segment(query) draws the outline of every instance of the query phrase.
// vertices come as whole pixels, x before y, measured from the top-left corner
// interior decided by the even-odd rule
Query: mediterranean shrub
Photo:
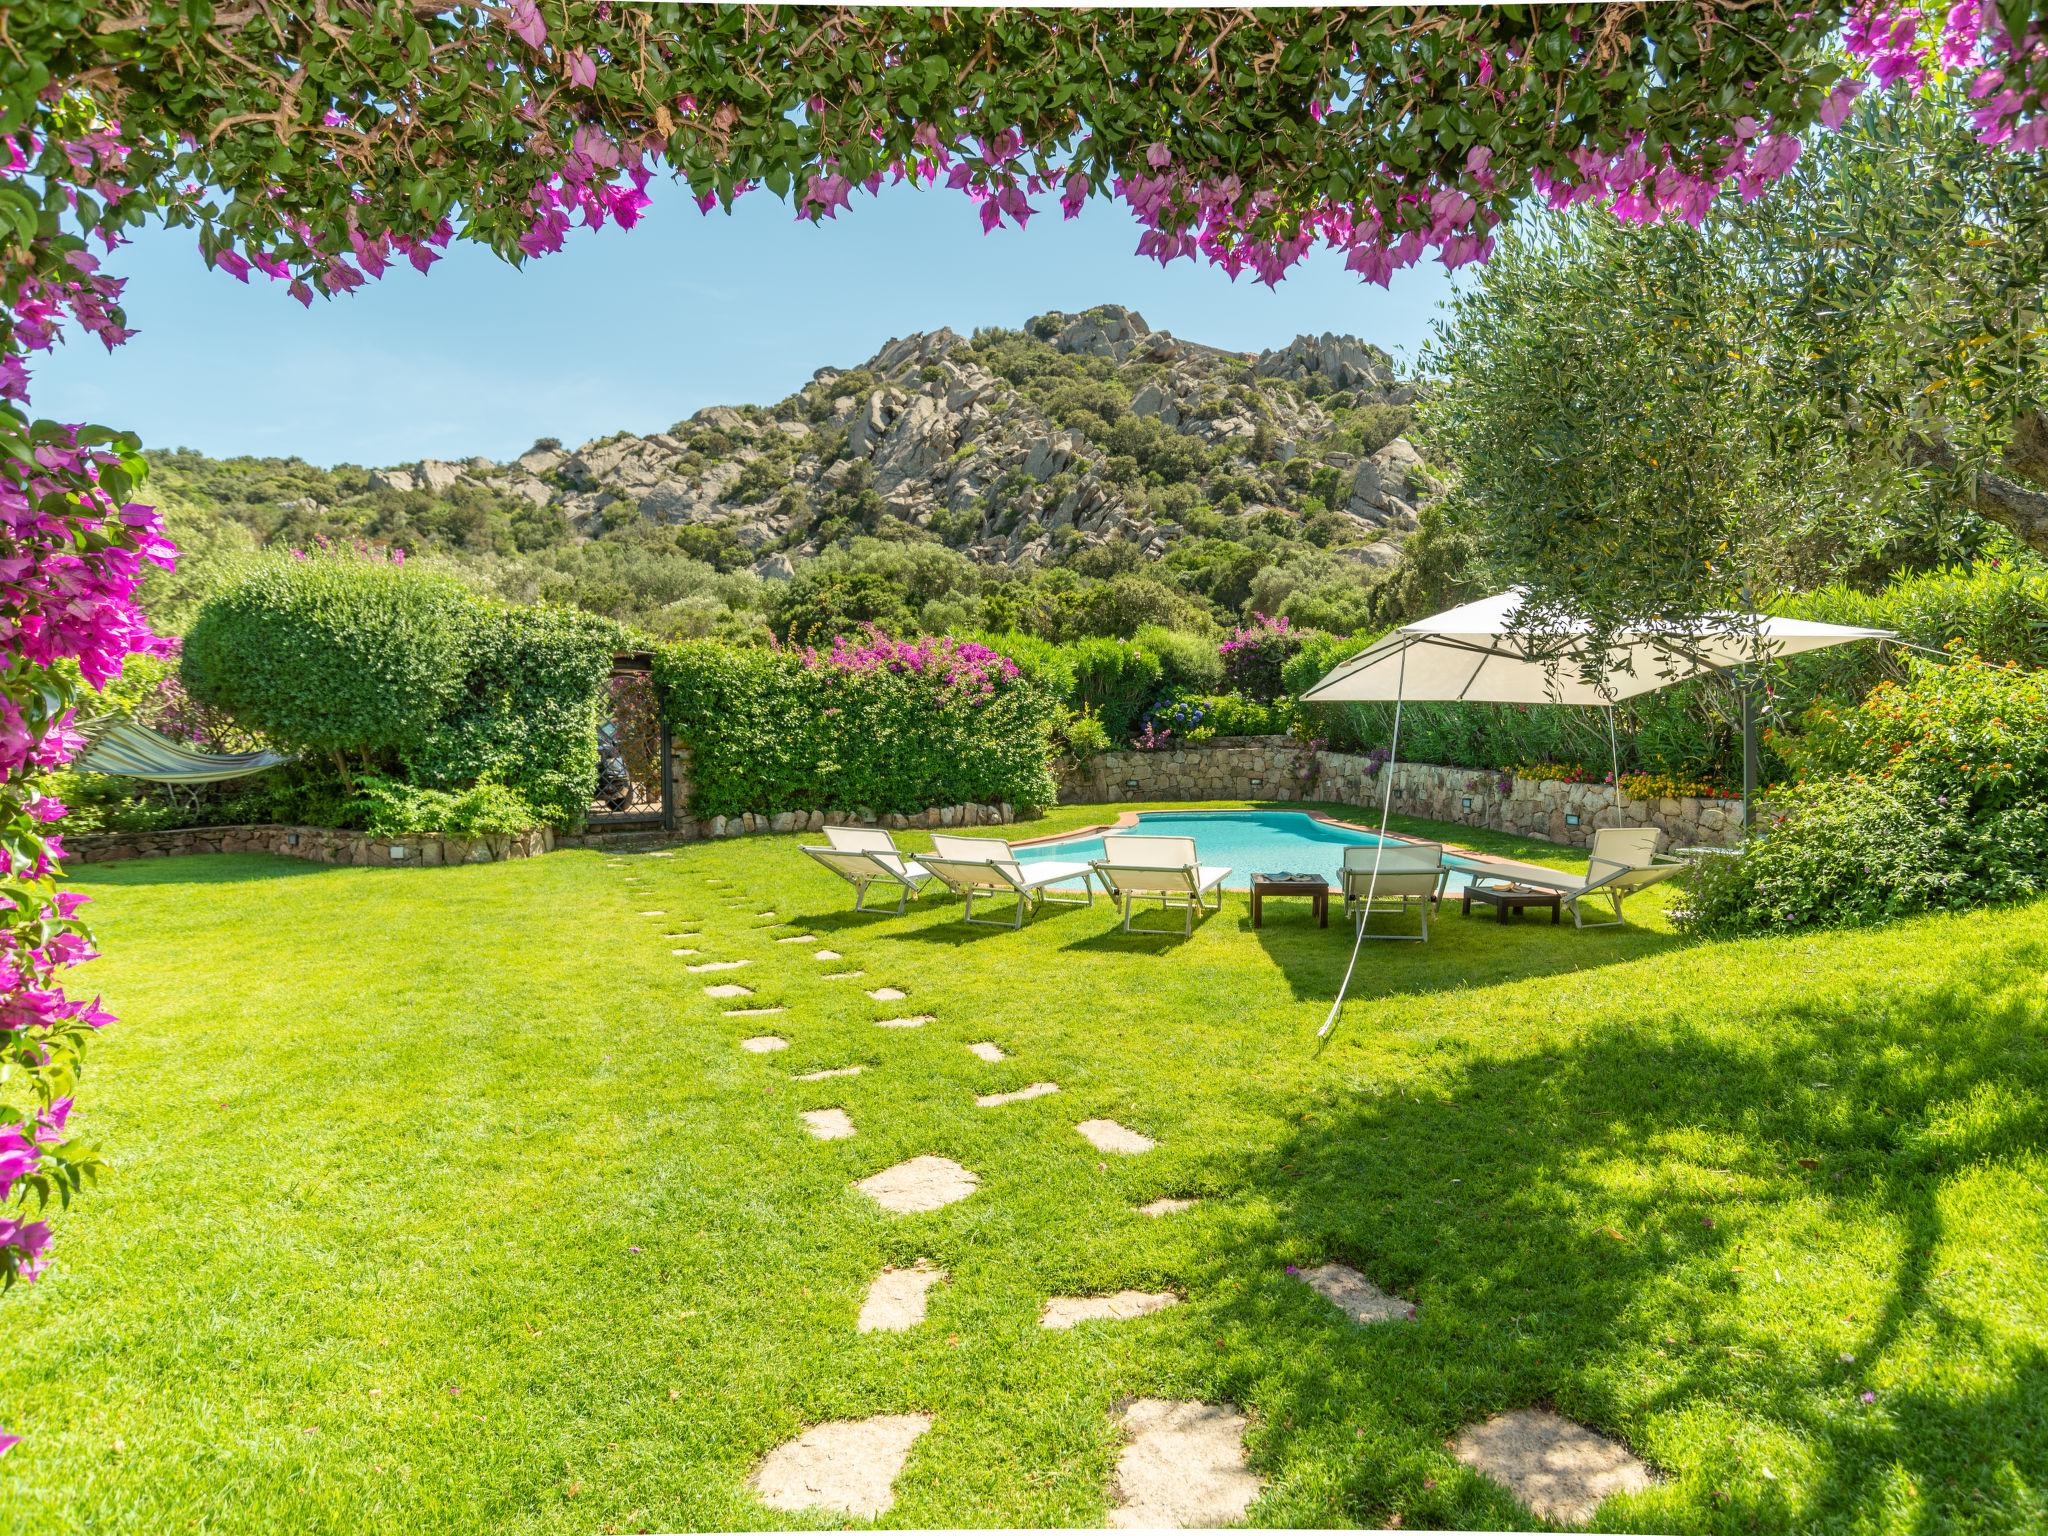
[[[224,711],[283,750],[320,753],[365,769],[395,765],[401,753],[418,749],[460,698],[472,655],[478,598],[452,577],[389,563],[344,556],[269,559],[253,566],[202,606],[185,641],[180,677],[193,699]]]
[[[1162,687],[1172,691],[1200,695],[1216,694],[1223,689],[1224,663],[1214,643],[1203,636],[1155,625],[1139,627],[1132,640],[1138,648],[1149,652],[1159,661]]]
[[[469,837],[527,832],[543,824],[543,818],[519,791],[497,783],[481,782],[457,791],[437,790],[373,775],[358,777],[350,823],[372,833],[386,836],[440,833]]]
[[[1254,614],[1252,623],[1239,627],[1217,647],[1224,666],[1224,679],[1229,690],[1261,703],[1270,702],[1284,692],[1284,666],[1301,649],[1302,637],[1293,631],[1288,618]]]
[[[1053,803],[1055,788],[1049,768],[1059,700],[1026,676],[1013,660],[979,644],[948,639],[893,640],[877,631],[859,640],[838,639],[830,651],[738,648],[708,641],[684,641],[657,653],[655,677],[671,732],[691,752],[691,813],[700,817],[789,810],[904,812],[968,802],[1038,807]]]
[[[445,790],[488,781],[508,787],[548,824],[565,825],[579,820],[589,807],[597,782],[597,729],[614,656],[624,642],[623,630],[611,621],[569,608],[477,605],[469,661],[458,699],[419,745],[404,753],[405,777],[418,785]]]

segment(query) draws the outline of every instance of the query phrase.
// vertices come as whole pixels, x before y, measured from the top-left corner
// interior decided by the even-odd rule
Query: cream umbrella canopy
[[[1403,703],[1411,701],[1580,705],[1606,708],[1617,803],[1620,793],[1613,710],[1616,703],[1692,678],[1755,666],[1769,660],[1856,641],[1895,639],[1893,631],[1752,614],[1711,614],[1690,626],[1650,624],[1618,635],[1596,654],[1584,623],[1538,632],[1515,629],[1525,593],[1512,588],[1396,629],[1332,670],[1300,698],[1308,703],[1387,702],[1395,705],[1382,808],[1381,845],[1386,841]],[[1757,763],[1753,697],[1746,686],[1742,691],[1745,824],[1752,813]],[[1355,942],[1350,964],[1319,1036],[1327,1036],[1337,1017],[1362,943]]]

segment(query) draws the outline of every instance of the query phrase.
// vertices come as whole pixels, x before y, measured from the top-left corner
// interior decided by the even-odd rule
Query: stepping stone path
[[[1565,1525],[1589,1520],[1603,1500],[1614,1494],[1640,1492],[1657,1481],[1647,1466],[1621,1446],[1588,1428],[1546,1410],[1526,1409],[1503,1413],[1461,1432],[1450,1447],[1459,1461],[1508,1488],[1538,1517]]]
[[[844,957],[839,953],[828,949],[824,949],[813,952],[813,959],[820,961],[838,961]]]
[[[776,915],[774,911],[770,910],[760,912],[756,914],[758,918],[765,919],[773,919]]]
[[[780,1037],[765,1035],[745,1039],[740,1042],[742,1049],[752,1053],[765,1054],[788,1049],[788,1042]]]
[[[978,1177],[963,1166],[947,1158],[923,1154],[856,1182],[854,1187],[891,1213],[905,1214],[935,1211],[970,1196],[978,1187]]]
[[[817,942],[816,935],[801,934],[778,938],[776,942],[783,944],[807,944]]]
[[[1051,1298],[1046,1304],[1040,1318],[1040,1327],[1058,1330],[1070,1329],[1080,1322],[1103,1319],[1126,1320],[1156,1313],[1176,1304],[1180,1298],[1171,1292],[1147,1293],[1132,1290],[1124,1290],[1104,1296]]]
[[[857,1133],[851,1119],[843,1109],[829,1108],[802,1112],[802,1118],[811,1135],[817,1139],[827,1141],[852,1138]]]
[[[901,990],[890,986],[885,986],[874,989],[868,990],[866,994],[871,999],[877,1001],[895,1001],[902,1000],[908,995]]]
[[[706,973],[741,968],[749,964],[748,960],[728,960],[703,962],[686,967],[692,973]]]
[[[691,947],[680,947],[671,949],[671,957],[687,957],[702,954],[701,950]]]
[[[1092,1145],[1101,1151],[1134,1154],[1152,1150],[1156,1144],[1153,1140],[1112,1120],[1092,1119],[1078,1123],[1075,1129]]]
[[[716,999],[721,999],[753,996],[752,988],[733,983],[726,983],[708,986],[703,989],[705,996]]]
[[[870,1519],[883,1515],[893,1504],[893,1484],[917,1439],[932,1426],[930,1414],[880,1415],[860,1421],[834,1421],[816,1426],[767,1454],[748,1478],[748,1489],[767,1506],[783,1511],[828,1510],[853,1518]]]
[[[639,916],[652,918],[666,915],[665,911],[657,910],[639,912]]]
[[[927,1313],[927,1292],[949,1278],[945,1271],[921,1259],[909,1268],[886,1267],[871,1283],[858,1316],[856,1327],[858,1332],[905,1331],[924,1321]]]
[[[1140,1214],[1155,1218],[1190,1209],[1199,1202],[1193,1198],[1163,1197],[1138,1208]]]
[[[911,1028],[920,1027],[932,1021],[933,1015],[915,1015],[874,1021],[878,1027],[889,1028]]]
[[[723,1011],[724,1017],[752,1017],[777,1015],[787,1011],[786,1006],[768,1006],[755,1008],[728,1009]]]
[[[1361,1324],[1411,1320],[1416,1310],[1412,1303],[1381,1290],[1359,1272],[1345,1265],[1332,1263],[1299,1272],[1298,1278],[1333,1304],[1354,1323]]]
[[[997,1063],[1007,1059],[1006,1054],[1000,1047],[991,1042],[979,1042],[968,1045],[969,1051],[984,1062]]]
[[[1213,1528],[1241,1521],[1263,1485],[1246,1465],[1242,1441],[1249,1421],[1232,1406],[1139,1397],[1126,1407],[1119,1422],[1130,1438],[1118,1459],[1114,1482],[1116,1502],[1107,1523],[1115,1528]]]
[[[840,1068],[819,1070],[808,1073],[794,1075],[793,1080],[807,1082],[859,1075],[864,1069],[860,1064]]]
[[[978,1107],[995,1107],[1045,1096],[1059,1091],[1057,1085],[1049,1082],[1036,1082],[1022,1089],[1010,1092],[980,1095],[974,1101]]]
[[[831,980],[857,979],[865,975],[861,969],[841,972],[829,973],[822,979]]]

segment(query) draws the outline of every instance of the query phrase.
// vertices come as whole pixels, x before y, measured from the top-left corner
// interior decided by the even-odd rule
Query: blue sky
[[[32,400],[37,414],[134,428],[148,445],[382,465],[428,457],[513,456],[544,434],[574,443],[621,429],[656,431],[710,403],[773,402],[802,384],[818,366],[857,364],[894,336],[946,326],[1019,325],[1033,314],[1115,301],[1139,310],[1154,328],[1233,349],[1258,350],[1304,333],[1351,332],[1411,358],[1451,283],[1437,266],[1402,274],[1389,292],[1363,284],[1323,252],[1273,291],[1184,261],[1166,269],[1130,254],[1140,231],[1122,208],[1093,201],[1077,220],[1041,215],[1026,229],[982,235],[972,204],[953,192],[892,189],[813,229],[763,193],[741,199],[732,215],[699,216],[679,189],[656,186],[656,205],[632,233],[579,231],[562,252],[515,270],[480,248],[458,246],[424,278],[403,267],[351,296],[302,308],[257,274],[246,287],[203,267],[190,232],[152,233],[111,257],[108,268],[130,278],[124,306],[138,334],[115,354],[75,340],[37,363]]]

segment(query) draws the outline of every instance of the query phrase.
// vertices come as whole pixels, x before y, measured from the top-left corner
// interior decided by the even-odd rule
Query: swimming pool
[[[1269,811],[1138,812],[1138,826],[1121,830],[1134,835],[1185,836],[1195,838],[1201,863],[1230,867],[1226,889],[1248,890],[1252,872],[1288,872],[1319,873],[1333,886],[1337,884],[1345,846],[1374,846],[1379,840],[1377,833],[1330,825],[1302,812]],[[1104,856],[1101,835],[1017,848],[1018,860],[1094,860]],[[1446,861],[1453,867],[1446,889],[1450,894],[1462,890],[1467,880],[1462,860],[1451,854]]]

